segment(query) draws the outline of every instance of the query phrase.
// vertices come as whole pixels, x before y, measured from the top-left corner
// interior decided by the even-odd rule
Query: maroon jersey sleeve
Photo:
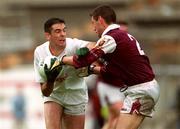
[[[100,49],[94,48],[91,50],[90,51],[87,55],[86,55],[82,57],[79,57],[76,55],[73,56],[73,61],[75,68],[79,68],[87,66],[91,64],[98,59],[98,58],[103,56],[104,55],[104,51]]]

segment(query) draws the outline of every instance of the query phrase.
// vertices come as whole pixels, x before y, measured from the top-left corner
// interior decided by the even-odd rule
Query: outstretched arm
[[[68,57],[64,57],[62,61],[65,64],[74,66],[76,68],[80,68],[85,67],[90,65],[94,62],[96,61],[101,57],[107,53],[112,53],[116,48],[116,44],[115,40],[110,36],[106,35],[105,36],[98,40],[98,41],[94,47],[90,50],[88,52],[84,52],[84,50],[88,50],[86,48],[84,49],[80,48],[79,50],[83,50],[81,51],[77,51],[80,52],[76,54],[76,55]],[[83,54],[85,55],[82,55]]]
[[[75,68],[79,68],[88,66],[92,64],[94,62],[100,57],[105,54],[104,53],[101,49],[99,49],[94,48],[88,52],[87,55],[81,56],[76,55],[72,56],[66,56],[62,59],[62,63],[68,65],[74,66]]]

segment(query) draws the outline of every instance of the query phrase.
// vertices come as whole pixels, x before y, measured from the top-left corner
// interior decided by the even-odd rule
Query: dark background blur
[[[43,27],[44,22],[51,17],[59,17],[65,19],[68,30],[68,37],[84,39],[85,40],[96,41],[97,37],[92,28],[89,15],[93,8],[100,4],[110,4],[115,10],[117,14],[118,20],[128,21],[129,33],[137,38],[145,52],[149,57],[161,88],[161,94],[153,120],[149,118],[144,121],[142,129],[179,129],[178,124],[180,120],[179,106],[180,75],[180,0],[50,0],[52,1],[44,0],[1,0],[0,7],[0,129],[15,129],[14,124],[15,124],[14,119],[11,98],[18,93],[19,87],[21,88],[26,99],[26,115],[24,125],[21,129],[44,128],[43,111],[41,96],[39,86],[34,82],[33,63],[33,52],[36,46],[45,42]],[[94,118],[89,112],[87,118],[86,129],[93,129],[92,126]]]

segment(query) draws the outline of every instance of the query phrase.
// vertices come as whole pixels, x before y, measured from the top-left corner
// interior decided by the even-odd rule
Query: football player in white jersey
[[[76,50],[81,47],[88,46],[88,47],[92,45],[90,42],[86,41],[78,40],[79,39],[66,38],[66,28],[65,21],[61,19],[57,18],[50,18],[45,22],[44,26],[45,36],[48,41],[39,46],[37,46],[34,52],[34,60],[35,78],[36,82],[40,83],[41,91],[43,95],[44,103],[44,113],[45,117],[46,129],[62,129],[62,125],[67,129],[84,129],[85,119],[85,112],[88,100],[87,87],[85,82],[83,78],[78,77],[76,69],[74,67],[66,65],[61,66],[61,68],[55,69],[53,71],[46,68],[43,76],[40,70],[41,66],[46,57],[50,56],[54,56],[61,59],[65,55],[70,56],[75,54]]]

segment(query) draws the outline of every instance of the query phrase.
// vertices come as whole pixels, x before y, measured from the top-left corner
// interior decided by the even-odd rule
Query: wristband
[[[97,66],[92,64],[89,66],[88,73],[90,74],[94,73],[94,68]]]
[[[60,59],[61,60],[59,60],[61,65],[65,65],[63,62],[63,58],[67,55],[63,55]]]

